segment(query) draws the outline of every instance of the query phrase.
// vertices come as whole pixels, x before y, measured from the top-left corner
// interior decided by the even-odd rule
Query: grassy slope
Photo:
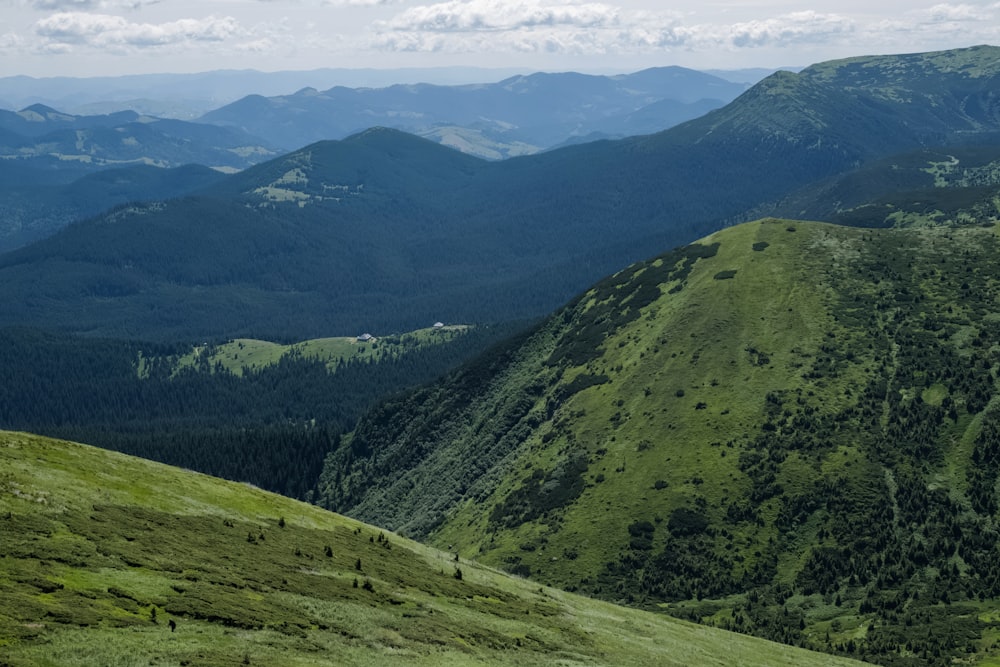
[[[541,447],[544,425],[537,435],[538,444],[524,448],[518,467],[551,469],[564,457],[568,446],[582,446],[595,461],[588,471],[588,486],[552,535],[546,526],[531,523],[493,539],[489,561],[512,554],[523,555],[520,546],[531,541],[544,541],[546,554],[554,549],[558,559],[530,558],[533,573],[562,586],[578,585],[580,576],[595,576],[604,563],[614,558],[622,545],[606,536],[623,534],[623,527],[635,519],[654,520],[668,518],[672,510],[703,496],[710,507],[725,509],[727,499],[745,490],[736,455],[721,443],[759,425],[767,393],[783,382],[774,376],[795,369],[816,354],[824,333],[834,324],[823,308],[822,293],[809,286],[799,258],[817,257],[814,246],[822,243],[819,228],[805,227],[803,233],[786,231],[789,224],[755,224],[730,229],[717,235],[724,240],[717,255],[696,265],[684,290],[649,307],[644,316],[610,338],[600,359],[592,361],[582,372],[608,375],[613,381],[584,390],[566,401],[552,420],[552,439]],[[470,503],[447,523],[435,541],[477,544],[488,531],[489,513]],[[859,378],[846,377],[823,392],[832,401]],[[509,477],[496,494],[501,497],[520,485],[521,475]],[[756,548],[773,536],[771,529],[746,536]],[[571,568],[559,557],[565,549],[579,554]],[[715,280],[715,273],[736,268],[735,279]],[[764,252],[745,252],[757,241],[772,243]],[[770,363],[761,365],[752,348],[770,354]],[[654,488],[660,479],[667,484],[661,491]],[[594,483],[600,473],[605,481]]]
[[[467,329],[469,325],[449,325],[442,328],[427,328],[388,337],[379,337],[369,342],[358,341],[356,337],[337,337],[313,339],[287,345],[255,339],[235,339],[223,344],[209,347],[198,346],[177,361],[178,369],[196,365],[205,350],[209,349],[208,363],[211,368],[220,363],[226,370],[241,376],[245,368],[258,369],[276,364],[286,355],[295,354],[325,362],[332,371],[339,362],[357,358],[375,361],[397,357],[407,351],[425,346],[450,342]]]
[[[821,665],[850,663],[758,640],[709,629],[544,588],[451,556],[323,510],[244,486],[85,446],[16,433],[1,433],[0,450],[0,663],[8,665],[282,664],[286,665],[403,664],[452,665],[476,664]],[[167,628],[169,619],[177,623],[176,633]],[[458,566],[463,574],[461,581],[452,576]]]
[[[941,664],[968,651],[982,661],[996,660],[992,609],[997,592],[987,571],[995,561],[996,465],[995,461],[997,337],[995,298],[999,278],[996,229],[979,227],[871,231],[814,223],[767,220],[726,229],[701,242],[719,245],[715,255],[697,260],[685,280],[663,273],[663,258],[639,264],[601,283],[547,322],[524,344],[443,383],[371,413],[342,451],[329,458],[325,480],[329,504],[420,536],[552,585],[637,604],[666,604],[680,614],[731,627],[753,618],[753,631],[835,651],[862,640],[868,653],[899,664]],[[686,511],[708,522],[703,533],[676,522]],[[631,307],[648,286],[660,285],[646,306]],[[740,593],[753,587],[765,599],[760,605]],[[473,480],[454,472],[469,468],[480,471]]]

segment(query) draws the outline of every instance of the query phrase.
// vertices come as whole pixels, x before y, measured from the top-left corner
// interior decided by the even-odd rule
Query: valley
[[[487,84],[304,88],[293,94],[251,95],[192,120],[170,120],[128,111],[76,116],[37,103],[0,119],[0,664],[419,664],[878,665],[905,667],[1000,664],[1000,411],[1000,104],[1000,47],[976,46],[945,51],[845,58],[772,73],[751,87],[682,68],[653,68],[626,75],[532,74]]]
[[[82,338],[27,329],[0,329],[0,420],[5,427],[80,441],[254,485],[300,499],[312,495],[326,453],[362,413],[386,395],[427,382],[517,329],[516,325],[467,327],[444,326],[362,341],[344,338],[302,341],[291,345],[257,340],[240,340],[204,345],[143,343],[123,340]]]

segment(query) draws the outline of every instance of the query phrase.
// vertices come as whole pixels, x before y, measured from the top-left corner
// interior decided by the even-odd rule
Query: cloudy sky
[[[381,68],[465,65],[600,72],[633,70],[650,66],[679,65],[701,69],[794,66],[844,56],[933,50],[1000,42],[1000,1],[925,4],[918,0],[828,0],[806,3],[783,0],[736,1],[676,0],[668,3],[649,0],[103,0],[0,0],[0,75],[88,76],[251,68],[267,71],[328,67]]]

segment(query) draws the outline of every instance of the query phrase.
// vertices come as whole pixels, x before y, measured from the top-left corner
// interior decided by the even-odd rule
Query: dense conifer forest
[[[419,347],[389,359],[344,359],[331,370],[325,361],[294,354],[285,355],[275,364],[233,373],[219,364],[209,365],[210,349],[194,365],[178,367],[178,359],[190,350],[190,345],[154,344],[74,337],[14,328],[0,330],[0,428],[28,431],[85,442],[265,488],[296,498],[307,498],[318,477],[324,457],[363,412],[382,397],[428,381],[490,343],[514,330],[514,326],[472,327],[448,343]]]

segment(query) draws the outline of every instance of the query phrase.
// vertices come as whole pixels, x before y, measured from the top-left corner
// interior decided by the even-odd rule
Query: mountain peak
[[[37,103],[24,108],[17,114],[30,122],[42,122],[55,120],[62,121],[70,121],[74,119],[74,116],[59,111],[41,103]]]
[[[384,126],[373,126],[345,138],[344,141],[357,141],[380,140],[391,137],[394,138],[410,138],[421,141],[426,141],[421,138],[401,130]]]
[[[451,148],[425,138],[400,130],[383,126],[374,126],[343,139],[341,143],[348,145],[356,145],[383,151],[398,151],[404,148],[408,151],[418,151],[413,155],[422,154],[435,154],[440,153],[449,154],[458,152]],[[472,159],[477,159],[472,156],[463,156]]]

